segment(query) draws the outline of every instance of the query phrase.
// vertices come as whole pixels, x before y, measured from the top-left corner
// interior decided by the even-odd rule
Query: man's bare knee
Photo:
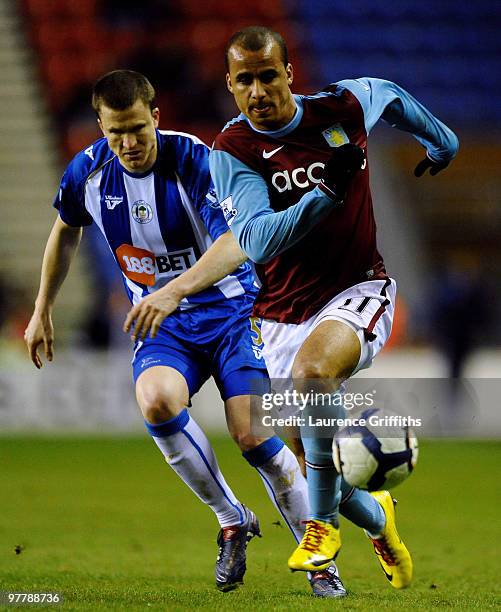
[[[143,416],[148,423],[158,424],[176,416],[185,408],[189,400],[187,384],[181,374],[171,368],[161,366],[147,370],[141,374],[136,383],[136,397]]]
[[[304,342],[295,359],[292,370],[292,375],[296,387],[313,384],[318,388],[324,388],[335,392],[344,380],[349,377],[357,365],[360,355],[360,342],[356,333],[346,324],[336,321],[325,321],[318,326]]]
[[[294,364],[292,372],[293,379],[298,381],[308,379],[320,379],[325,378],[328,374],[319,362],[308,362],[300,361]]]
[[[144,418],[149,423],[154,424],[158,424],[176,416],[186,405],[175,391],[167,389],[163,386],[147,385],[138,385],[136,391],[136,395],[138,403]]]
[[[179,414],[184,406],[177,400],[164,391],[159,392],[158,390],[153,389],[149,390],[143,390],[138,395],[138,402],[144,418],[148,423],[155,424],[159,424]]]
[[[149,423],[155,425],[166,421],[175,416],[171,409],[162,400],[154,401],[154,400],[141,405],[141,409],[144,419]]]
[[[292,374],[295,389],[300,392],[309,392],[312,388],[318,392],[329,392],[334,393],[339,389],[342,383],[347,377],[347,373],[343,372],[341,368],[333,367],[332,363],[323,367],[322,363],[298,361],[293,367]]]

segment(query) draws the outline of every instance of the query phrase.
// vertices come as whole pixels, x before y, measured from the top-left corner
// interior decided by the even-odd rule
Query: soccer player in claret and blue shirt
[[[171,467],[192,491],[213,510],[221,527],[218,537],[219,552],[216,564],[216,584],[221,591],[231,590],[243,582],[247,541],[260,532],[257,517],[238,500],[223,477],[208,439],[186,409],[192,397],[209,377],[213,375],[225,405],[229,430],[249,463],[257,469],[274,504],[293,533],[299,533],[307,514],[307,490],[296,457],[277,436],[257,438],[250,430],[250,398],[260,381],[266,387],[268,379],[261,351],[260,321],[250,315],[255,295],[253,274],[227,225],[215,197],[208,166],[209,148],[190,134],[158,130],[159,115],[153,87],[142,74],[121,69],[103,76],[94,86],[93,105],[104,137],[76,155],[65,171],[54,204],[59,213],[49,238],[43,260],[40,288],[25,337],[32,361],[38,369],[43,365],[37,349],[43,344],[47,360],[53,361],[53,327],[51,317],[53,305],[79,243],[83,227],[96,222],[122,273],[125,289],[133,305],[125,323],[125,331],[131,330],[135,344],[132,364],[137,398],[149,433]],[[314,580],[314,589],[329,590],[330,579]]]
[[[369,185],[367,142],[369,132],[379,119],[411,134],[426,150],[426,156],[417,166],[414,173],[420,177],[428,168],[432,176],[446,167],[456,154],[459,145],[455,135],[407,92],[393,82],[367,77],[333,83],[314,95],[293,95],[290,88],[294,78],[284,39],[277,33],[259,26],[243,29],[231,38],[226,48],[227,86],[242,114],[230,121],[216,139],[209,160],[218,198],[228,223],[245,253],[254,261],[262,285],[255,303],[254,314],[263,318],[262,333],[266,363],[271,379],[291,379],[299,390],[308,391],[313,383],[320,392],[339,393],[344,380],[369,365],[390,336],[395,302],[396,282],[388,276],[376,243],[376,229]],[[305,571],[324,568],[338,553],[341,546],[338,511],[366,530],[386,576],[397,589],[408,585],[412,577],[412,558],[396,532],[393,501],[388,491],[371,493],[345,488],[333,465],[331,447],[334,430],[316,432],[305,428],[301,433],[304,449],[311,511],[303,540],[288,560],[290,569]],[[341,400],[323,407],[323,415],[333,419],[344,416]],[[313,416],[320,408],[312,404],[304,412]]]

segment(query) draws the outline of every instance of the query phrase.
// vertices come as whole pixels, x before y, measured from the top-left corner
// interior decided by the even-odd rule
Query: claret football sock
[[[306,481],[302,474],[297,460],[294,454],[279,437],[273,436],[253,449],[243,453],[243,457],[257,470],[263,482],[270,499],[277,509],[298,543],[303,536],[304,530],[304,522],[308,516],[308,491]]]
[[[340,514],[358,526],[366,530],[374,538],[383,531],[385,526],[385,514],[383,509],[379,502],[368,492],[353,487],[342,480],[341,489],[341,493]]]
[[[219,468],[215,454],[207,438],[204,433],[185,408],[179,415],[165,422],[154,425],[145,421],[146,428],[164,456],[166,461],[191,490],[214,511],[222,528],[243,523],[246,518],[246,512],[227,484]]]

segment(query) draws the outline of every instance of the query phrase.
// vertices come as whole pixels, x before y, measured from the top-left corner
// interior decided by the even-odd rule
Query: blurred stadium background
[[[369,375],[394,378],[499,378],[501,371],[501,294],[500,109],[501,87],[501,3],[487,0],[472,2],[392,0],[379,1],[223,0],[0,0],[0,116],[0,201],[2,236],[0,244],[0,430],[140,430],[142,425],[135,406],[129,369],[130,347],[120,327],[128,308],[117,273],[100,263],[106,248],[93,229],[87,230],[79,257],[62,291],[55,311],[56,361],[38,373],[28,359],[22,338],[37,289],[42,252],[56,212],[50,207],[63,169],[69,158],[99,135],[89,101],[92,82],[104,72],[118,68],[131,68],[145,73],[157,88],[162,128],[192,132],[209,143],[229,118],[236,114],[232,99],[225,89],[223,51],[228,36],[243,26],[262,23],[279,31],[288,43],[296,77],[294,92],[312,92],[331,81],[371,75],[397,81],[459,134],[461,148],[456,162],[439,177],[415,179],[412,170],[423,154],[415,140],[384,125],[375,128],[370,145],[371,172],[381,249],[390,273],[397,278],[400,294],[393,338]],[[213,386],[207,385],[194,405],[201,424],[217,429],[222,427],[223,411]],[[477,433],[501,436],[498,405],[492,404]]]

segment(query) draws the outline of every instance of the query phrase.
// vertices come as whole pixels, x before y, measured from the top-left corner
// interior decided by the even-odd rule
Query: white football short
[[[293,361],[306,338],[324,321],[336,320],[344,323],[354,330],[360,340],[361,352],[359,361],[352,375],[361,370],[369,367],[390,336],[393,321],[396,293],[396,282],[392,279],[363,282],[347,289],[336,296],[311,318],[299,324],[282,323],[264,319],[261,328],[264,345],[263,352],[268,370],[271,379],[291,379]]]

